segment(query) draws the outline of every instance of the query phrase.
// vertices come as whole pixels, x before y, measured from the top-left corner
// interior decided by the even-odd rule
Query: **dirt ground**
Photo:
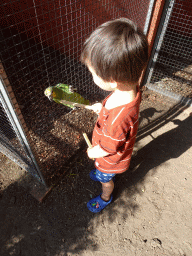
[[[108,255],[125,256],[192,256],[192,204],[191,200],[192,192],[191,186],[192,178],[191,144],[192,140],[192,118],[183,106],[160,95],[150,92],[146,92],[141,107],[140,127],[130,168],[126,173],[117,176],[115,186],[113,203],[99,214],[94,214],[88,211],[86,207],[87,201],[100,193],[100,184],[90,180],[89,171],[94,167],[94,163],[86,156],[86,148],[81,148],[64,169],[65,174],[42,203],[31,196],[22,185],[26,182],[28,174],[13,162],[3,155],[0,155],[0,186],[1,190],[0,199],[0,256],[10,255],[17,256],[57,256],[86,255],[103,256]]]

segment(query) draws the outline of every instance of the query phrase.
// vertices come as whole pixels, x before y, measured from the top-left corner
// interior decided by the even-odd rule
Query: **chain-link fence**
[[[44,90],[49,86],[53,86],[59,83],[64,83],[72,86],[76,88],[78,93],[91,102],[95,102],[104,98],[103,92],[92,83],[92,78],[88,71],[79,61],[83,43],[90,33],[99,25],[105,21],[121,17],[126,17],[131,19],[146,32],[147,32],[154,1],[146,0],[103,0],[99,1],[87,0],[57,0],[53,1],[47,0],[44,1],[36,0],[31,1],[27,0],[2,0],[0,6],[0,22],[1,26],[0,35],[0,57],[4,70],[0,70],[2,75],[6,73],[3,78],[5,85],[7,77],[11,86],[17,105],[24,119],[23,124],[26,126],[25,133],[36,156],[36,159],[44,176],[48,179],[63,172],[63,168],[66,162],[74,153],[79,147],[83,131],[88,133],[92,131],[94,115],[83,110],[72,111],[65,106],[50,102],[44,95]],[[16,149],[11,138],[7,136],[10,144]],[[7,129],[11,131],[10,125]]]
[[[192,104],[192,4],[191,0],[169,0],[166,4],[164,11],[160,24],[158,33],[156,38],[156,42],[154,46],[154,50],[152,54],[148,72],[146,75],[148,86],[150,88],[171,97],[189,104]]]

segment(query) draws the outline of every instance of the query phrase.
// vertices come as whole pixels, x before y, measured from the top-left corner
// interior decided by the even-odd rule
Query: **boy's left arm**
[[[87,153],[89,158],[91,158],[91,159],[104,157],[108,155],[109,155],[109,153],[105,151],[98,145],[91,148],[88,148]]]

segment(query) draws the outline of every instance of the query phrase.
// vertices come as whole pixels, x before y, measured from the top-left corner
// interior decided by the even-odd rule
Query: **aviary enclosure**
[[[43,184],[48,186],[63,173],[63,169],[69,160],[81,146],[83,142],[82,132],[91,133],[96,116],[84,109],[72,109],[49,101],[44,95],[44,90],[49,86],[53,86],[59,83],[69,84],[76,88],[81,95],[92,103],[103,99],[106,95],[95,86],[87,69],[80,63],[79,59],[83,43],[87,37],[97,26],[105,21],[121,17],[126,17],[133,20],[148,35],[151,57],[146,73],[143,84],[165,93],[169,90],[170,79],[175,79],[183,84],[189,90],[184,95],[179,91],[181,96],[191,98],[191,48],[192,10],[190,1],[136,0],[103,0],[99,1],[77,0],[58,0],[54,1],[26,0],[21,1],[17,0],[2,0],[0,7],[0,117],[0,147],[1,151],[29,172]],[[162,83],[168,84],[162,88]],[[172,92],[177,87],[172,86]]]

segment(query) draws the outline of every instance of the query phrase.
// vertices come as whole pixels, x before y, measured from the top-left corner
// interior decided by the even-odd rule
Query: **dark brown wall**
[[[118,17],[127,17],[135,21],[140,27],[144,27],[145,19],[148,8],[148,0],[143,1],[129,0],[111,0],[103,6],[103,1],[94,1],[86,0],[82,1],[62,0],[56,0],[52,1],[44,0],[36,0],[32,1],[28,0],[16,1],[2,0],[2,3],[0,7],[0,24],[2,28],[9,27],[15,29],[20,33],[25,33],[30,38],[34,38],[59,50],[69,56],[78,57],[81,51],[81,47],[85,39],[92,31],[95,27],[104,22]]]

